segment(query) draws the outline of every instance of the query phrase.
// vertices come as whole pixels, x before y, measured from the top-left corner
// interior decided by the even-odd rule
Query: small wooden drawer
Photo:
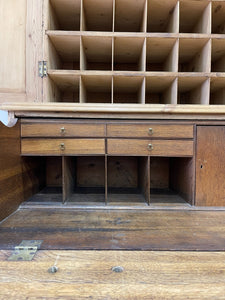
[[[91,155],[98,154],[105,154],[105,139],[41,139],[37,138],[33,139],[29,138],[27,139],[22,139],[21,144],[21,154],[24,155],[78,155],[93,154]]]
[[[105,135],[105,125],[103,124],[82,124],[60,123],[54,124],[52,123],[25,123],[21,125],[21,136],[24,137],[104,137]]]
[[[181,140],[148,140],[126,139],[108,139],[107,146],[109,155],[135,155],[144,156],[148,155],[153,156],[158,156],[173,157],[182,156],[184,157],[189,156],[193,156],[193,141]]]
[[[123,125],[123,124],[118,125],[114,124],[110,124],[108,125],[107,126],[107,136],[110,137],[129,137],[133,138],[138,137],[148,138],[146,137],[155,138],[153,137],[160,138],[185,138],[189,139],[193,138],[194,134],[193,129],[193,125],[171,125],[137,124],[127,124]]]

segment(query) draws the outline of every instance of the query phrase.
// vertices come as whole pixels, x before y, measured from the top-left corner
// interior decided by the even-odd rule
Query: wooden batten
[[[73,163],[73,158],[71,157],[64,157],[66,156],[62,157],[62,175],[63,173],[62,180],[63,198],[62,200],[63,202],[64,203],[69,200],[72,195],[74,191],[75,179],[75,171]]]

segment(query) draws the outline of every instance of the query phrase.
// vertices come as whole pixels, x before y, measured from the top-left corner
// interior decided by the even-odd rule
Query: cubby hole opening
[[[225,40],[223,39],[212,39],[212,55],[211,68],[211,72],[225,72]]]
[[[81,8],[81,0],[49,0],[49,12],[48,21],[49,19],[48,29],[53,30],[79,31],[80,30]]]
[[[176,39],[172,38],[147,38],[146,43],[146,71],[164,71],[177,72],[178,70],[178,42]]]
[[[79,103],[80,101],[79,93],[80,93],[79,89],[80,83],[80,76],[78,76],[74,74],[68,74],[68,72],[65,73],[51,72],[46,79],[46,94],[45,96],[47,100],[47,102],[62,102],[75,103]]]
[[[115,32],[146,32],[146,0],[115,0]]]
[[[114,42],[114,68],[112,68],[116,71],[145,71],[145,61],[146,57],[145,40],[144,38],[132,37],[115,37]]]
[[[223,1],[212,1],[212,33],[215,34],[224,34],[225,32],[225,17],[224,19],[225,11],[225,2]]]
[[[112,38],[110,37],[83,36],[81,40],[81,70],[91,70],[98,71],[96,70],[112,71]]]
[[[94,204],[101,205],[105,205],[105,156],[79,156],[75,157],[64,157],[63,165],[64,173],[64,194],[65,202],[70,205],[74,204],[77,205],[89,205]]]
[[[156,76],[152,77],[146,77],[146,90],[145,103],[148,104],[176,104],[177,102],[177,80],[175,77],[163,76]]]
[[[184,206],[193,204],[193,186],[194,162],[193,158],[169,157],[150,157],[150,205],[174,206]]]
[[[142,77],[117,76],[116,76],[114,76],[113,81],[113,103],[136,104],[144,104],[145,100],[145,79]]]
[[[26,203],[33,204],[47,204],[47,203],[51,204],[58,203],[58,204],[63,202],[62,189],[62,157],[24,157],[22,158],[25,162],[24,166],[25,165],[29,172],[25,172],[22,174],[28,174],[22,179],[27,182],[31,182],[33,195],[28,195],[30,196]]]
[[[179,42],[179,62],[178,71],[181,72],[210,72],[211,66],[211,41],[206,39],[194,38],[196,39],[190,38],[181,38]]]
[[[82,19],[81,31],[105,31],[112,32],[113,30],[113,0],[83,0]]]
[[[225,105],[225,77],[219,77],[217,78],[211,78],[210,96],[210,104],[215,105]]]
[[[211,2],[209,1],[195,1],[189,0],[187,1],[180,1],[180,27],[179,32],[182,33],[203,33],[210,34],[211,32]]]
[[[109,156],[107,159],[107,184],[108,188],[107,199],[107,205],[122,205],[126,206],[133,205],[131,206],[140,205],[148,206],[149,200],[149,157],[113,157]]]
[[[158,1],[160,0],[148,0],[147,3],[147,7],[148,12],[147,17],[147,32],[165,32],[178,33],[179,27],[179,2],[176,0]]]
[[[58,35],[50,34],[48,37],[48,69],[69,70],[80,70],[80,37],[78,36]]]
[[[100,75],[90,75],[85,76],[81,77],[80,95],[80,99],[81,103],[111,103],[112,101],[112,76]]]
[[[208,105],[209,103],[209,96],[210,84],[209,79],[208,79],[204,77],[181,77],[179,78],[178,79],[178,104],[197,104]]]

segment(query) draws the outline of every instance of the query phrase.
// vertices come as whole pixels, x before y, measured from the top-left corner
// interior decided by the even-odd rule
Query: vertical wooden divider
[[[113,18],[112,23],[113,21],[112,26],[112,31],[114,34],[115,30],[115,13],[116,5],[115,0],[113,0]]]
[[[177,33],[179,33],[179,29],[180,15],[180,1],[178,1],[174,9],[168,25],[168,32]]]
[[[142,192],[148,205],[150,204],[150,161],[149,157],[140,157],[139,160],[139,184]]]
[[[145,5],[143,14],[143,18],[142,22],[141,31],[145,33],[147,32],[147,0],[145,0]]]
[[[179,40],[177,39],[170,53],[169,54],[165,64],[165,71],[174,72],[178,72],[178,65],[179,49]]]
[[[81,4],[80,19],[80,30],[82,31],[86,31],[86,20],[84,10],[84,2],[85,1],[81,0]]]
[[[201,17],[195,27],[194,32],[204,33],[209,34],[211,33],[212,17],[212,2],[209,2],[209,3],[203,13]]]
[[[178,100],[177,102],[178,92],[178,78],[175,78],[174,80],[168,89],[164,92],[164,97],[162,97],[166,100],[167,100],[165,104],[177,104]]]
[[[209,105],[210,99],[210,78],[207,79],[207,80],[203,82],[200,88],[201,88],[200,99],[200,104],[205,105]]]
[[[69,157],[63,156],[62,159],[62,181],[63,199],[63,203],[65,203],[70,198],[73,193],[75,181],[75,165],[73,165],[73,157]]]
[[[105,205],[109,204],[108,203],[108,158],[106,154],[105,156]]]
[[[139,88],[138,102],[141,104],[145,104],[145,98],[146,84],[146,80],[144,76],[140,89]]]

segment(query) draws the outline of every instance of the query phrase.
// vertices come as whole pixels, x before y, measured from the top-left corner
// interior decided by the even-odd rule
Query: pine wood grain
[[[0,270],[1,286],[0,299],[95,299],[180,299],[224,299],[224,286],[225,254],[222,252],[207,253],[203,252],[152,252],[92,251],[39,251],[32,262],[10,262],[5,260],[11,253],[7,251],[0,251]],[[111,268],[120,265],[125,269],[122,273],[113,273]],[[57,273],[51,274],[47,271],[53,264],[59,268]]]

